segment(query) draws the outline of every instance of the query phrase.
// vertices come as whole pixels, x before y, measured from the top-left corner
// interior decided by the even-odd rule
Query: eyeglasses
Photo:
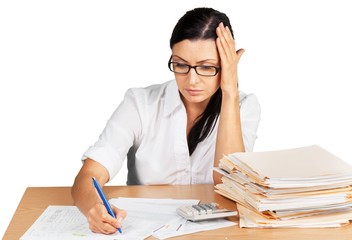
[[[170,70],[171,71],[178,74],[185,74],[189,73],[190,69],[193,68],[198,75],[203,76],[214,76],[219,72],[221,68],[219,67],[203,65],[196,66],[192,66],[187,64],[175,62],[173,62],[172,63],[171,58],[168,63],[168,66]]]

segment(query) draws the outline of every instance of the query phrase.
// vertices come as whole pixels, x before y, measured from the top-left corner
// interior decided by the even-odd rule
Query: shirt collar
[[[166,88],[165,95],[164,113],[164,117],[166,117],[176,110],[178,108],[184,105],[180,97],[178,89],[176,82],[176,80],[171,80],[167,86]]]

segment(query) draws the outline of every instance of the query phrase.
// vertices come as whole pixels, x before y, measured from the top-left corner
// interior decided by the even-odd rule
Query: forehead
[[[210,40],[184,40],[178,43],[173,46],[172,51],[173,56],[177,56],[185,60],[190,61],[200,61],[206,59],[211,59],[218,60],[218,52],[216,46],[216,44],[214,40],[208,39]]]

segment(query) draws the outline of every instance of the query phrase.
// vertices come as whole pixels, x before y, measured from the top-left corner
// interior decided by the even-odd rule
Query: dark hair
[[[223,13],[213,9],[203,7],[205,8],[196,8],[185,13],[179,20],[173,30],[170,40],[170,48],[172,49],[175,44],[184,40],[203,40],[212,39],[216,40],[217,36],[216,29],[221,22],[230,29],[232,35],[233,37],[233,33],[229,18]],[[196,122],[190,131],[187,137],[189,153],[191,156],[198,144],[204,140],[209,135],[210,135],[214,128],[220,113],[222,94],[220,87],[211,98],[203,113],[196,119]]]

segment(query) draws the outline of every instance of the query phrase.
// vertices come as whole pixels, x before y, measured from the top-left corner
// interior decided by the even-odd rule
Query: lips
[[[194,89],[185,89],[191,96],[195,96],[201,94],[203,91],[204,90]]]

